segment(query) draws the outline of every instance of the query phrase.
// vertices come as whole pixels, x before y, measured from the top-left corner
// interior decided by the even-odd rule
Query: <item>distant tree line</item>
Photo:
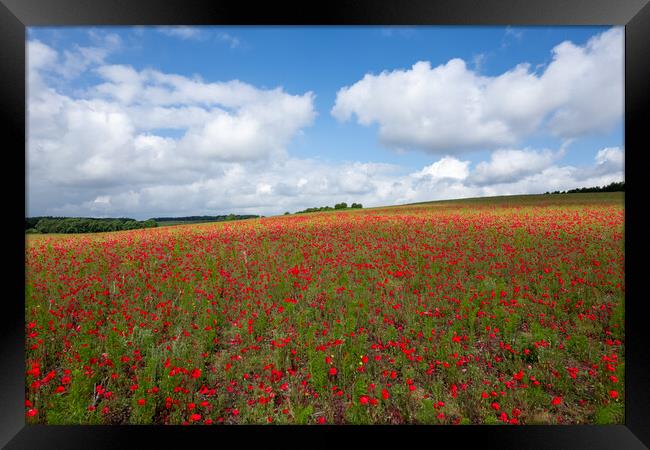
[[[197,216],[175,217],[159,217],[151,219],[157,222],[213,222],[235,220],[239,220],[255,218],[261,217],[257,215],[242,215],[230,214],[228,215],[206,216]]]
[[[316,212],[328,211],[348,209],[358,209],[363,208],[362,204],[358,203],[353,203],[348,207],[347,202],[343,202],[334,205],[334,207],[327,206],[307,208],[307,209],[301,211],[297,211],[295,214],[309,213]],[[285,215],[289,214],[287,211]]]
[[[129,230],[143,228],[152,228],[157,226],[156,221],[152,219],[141,221],[129,218],[86,218],[64,217],[56,217],[48,216],[46,217],[33,217],[25,219],[25,229],[27,233],[88,233]]]
[[[562,191],[546,192],[545,195],[552,194],[580,193],[606,192],[625,192],[625,182],[613,182],[608,185],[600,187],[586,187]]]

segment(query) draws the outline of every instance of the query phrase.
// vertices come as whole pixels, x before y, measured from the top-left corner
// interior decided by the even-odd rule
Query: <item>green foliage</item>
[[[295,420],[297,424],[299,424],[303,425],[308,423],[311,415],[312,415],[314,410],[312,405],[307,405],[306,407],[302,408],[299,409],[296,413]]]
[[[62,217],[36,217],[25,219],[26,233],[93,233],[100,232],[129,230],[141,228],[152,228],[157,226],[156,220],[151,219],[144,221],[139,221],[128,218],[84,218]]]
[[[607,405],[597,410],[594,420],[595,424],[620,424],[624,422],[624,404],[622,403],[615,402]]]
[[[359,209],[363,208],[362,204],[358,203],[353,203],[349,207],[346,202],[342,202],[334,205],[334,207],[327,206],[317,207],[313,207],[305,209],[306,210],[297,211],[296,214],[317,212],[332,211],[336,210],[353,209]]]
[[[552,194],[580,193],[605,192],[625,192],[625,182],[613,182],[608,185],[600,187],[586,187],[562,191],[546,192],[545,195]]]
[[[171,223],[175,224],[186,223],[215,222],[241,220],[256,218],[262,217],[257,215],[245,215],[229,214],[228,215],[202,216],[169,217],[158,217],[150,219],[161,225],[167,225]]]

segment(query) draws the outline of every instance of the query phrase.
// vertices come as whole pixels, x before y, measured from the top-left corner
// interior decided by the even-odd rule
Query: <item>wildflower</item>
[[[559,397],[554,397],[551,402],[553,406],[554,405],[558,405],[562,402],[562,398],[558,396]]]

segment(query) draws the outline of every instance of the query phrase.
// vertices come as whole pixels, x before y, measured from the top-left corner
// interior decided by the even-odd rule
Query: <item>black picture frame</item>
[[[0,0],[0,112],[5,131],[5,175],[3,179],[7,211],[4,255],[9,262],[3,285],[12,288],[2,296],[0,340],[0,444],[9,449],[35,448],[128,448],[138,446],[188,447],[200,439],[221,447],[227,445],[277,447],[283,448],[355,446],[373,447],[414,445],[439,446],[472,444],[478,448],[523,449],[591,448],[596,449],[640,449],[650,447],[650,351],[647,345],[650,327],[645,324],[647,299],[643,296],[642,281],[646,267],[644,252],[647,244],[642,220],[644,164],[639,163],[646,150],[650,76],[650,6],[647,0],[429,0],[358,0],[293,3],[235,1],[161,0],[112,0],[94,1],[72,0]],[[26,96],[25,57],[26,27],[48,25],[166,25],[171,24],[257,25],[262,24],[300,25],[614,25],[625,26],[625,179],[627,186],[625,200],[626,328],[625,425],[534,426],[516,427],[486,426],[324,426],[320,427],[268,426],[218,427],[134,426],[49,426],[25,424],[24,392],[24,290],[23,286],[25,243],[21,217],[25,212],[25,100]]]

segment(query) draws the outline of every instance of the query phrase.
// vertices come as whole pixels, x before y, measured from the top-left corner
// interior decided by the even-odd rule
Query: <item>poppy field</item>
[[[27,423],[60,424],[547,424],[624,423],[624,204],[622,192],[492,198],[272,217],[235,222],[199,224],[82,235],[29,235],[26,247],[25,322],[26,343],[25,410]]]

